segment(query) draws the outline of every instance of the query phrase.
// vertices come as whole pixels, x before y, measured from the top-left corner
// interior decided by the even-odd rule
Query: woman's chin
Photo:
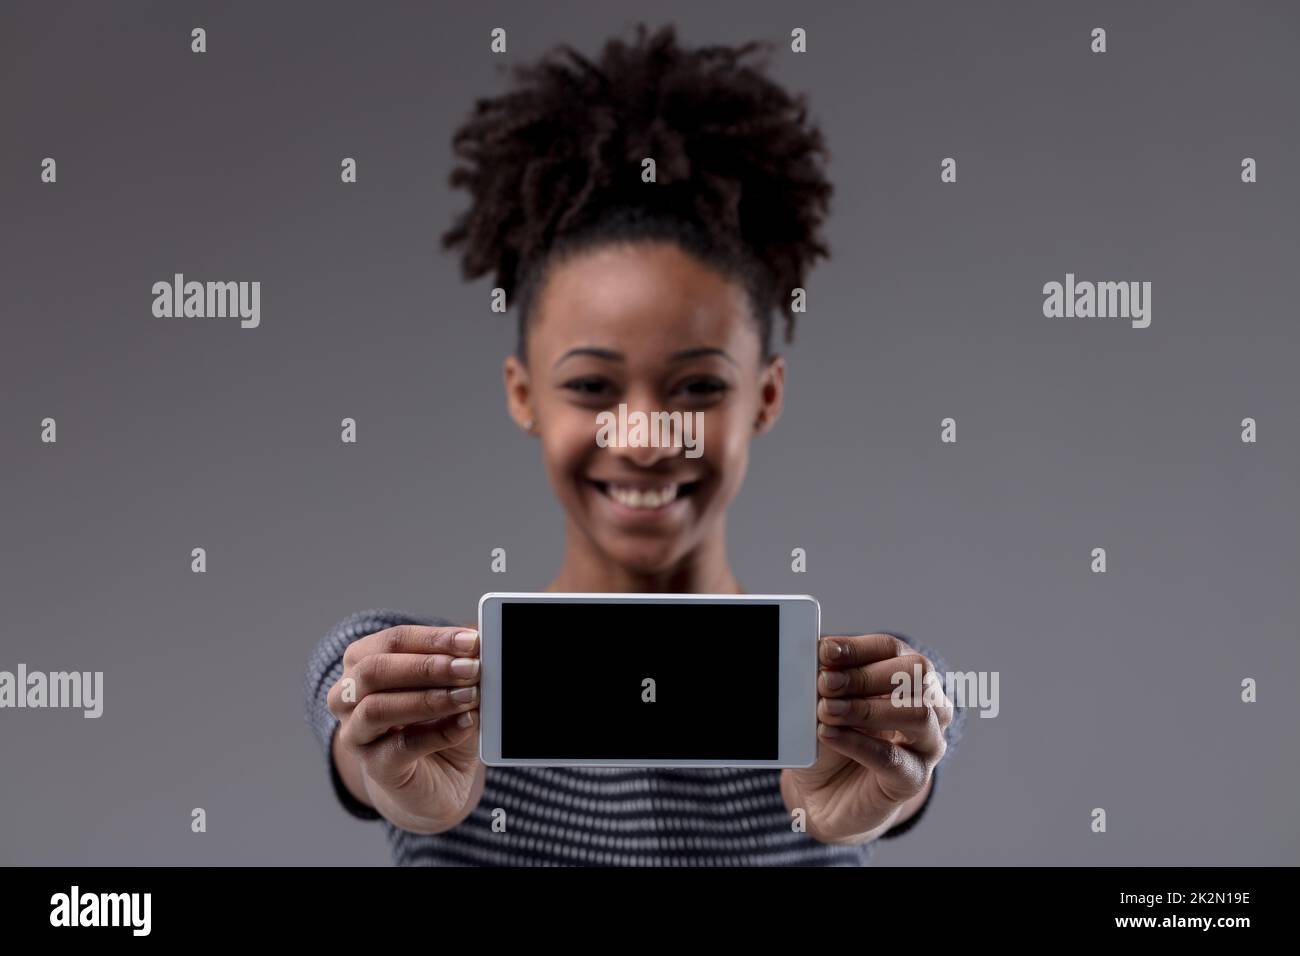
[[[677,541],[659,541],[653,542],[641,541],[631,542],[625,540],[604,542],[602,547],[611,562],[630,575],[650,576],[666,573],[678,565],[686,549],[680,546]]]

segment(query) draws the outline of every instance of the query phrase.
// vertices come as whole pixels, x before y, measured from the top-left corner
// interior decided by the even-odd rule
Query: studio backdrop
[[[984,675],[995,694],[975,702],[921,826],[876,848],[873,864],[1169,865],[1297,863],[1295,689],[1300,672],[1300,318],[1295,287],[1300,259],[1300,8],[1288,3],[522,3],[19,3],[0,10],[0,457],[3,461],[0,665],[12,691],[0,713],[0,862],[7,864],[388,864],[381,828],[342,813],[304,713],[303,673],[315,642],[353,611],[387,607],[468,622],[483,592],[541,590],[555,574],[564,521],[533,442],[507,417],[500,364],[516,343],[514,315],[494,310],[491,277],[467,281],[439,241],[467,200],[449,184],[453,133],[479,97],[502,93],[510,64],[530,62],[562,42],[590,54],[640,21],[674,24],[686,44],[772,42],[771,75],[806,100],[829,145],[829,257],[813,268],[788,361],[786,405],[774,429],[754,440],[747,480],[727,519],[733,567],[750,592],[815,594],[826,634],[902,631],[942,651],[949,668]],[[186,281],[238,283],[243,311],[186,316],[182,294]],[[25,695],[32,674],[89,674],[80,708]]]

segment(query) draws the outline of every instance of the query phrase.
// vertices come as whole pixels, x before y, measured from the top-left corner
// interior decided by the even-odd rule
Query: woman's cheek
[[[548,472],[555,490],[561,500],[576,500],[576,487],[583,475],[588,455],[585,447],[580,440],[576,441],[571,439],[563,441],[555,440],[548,447],[546,456]]]
[[[707,431],[703,445],[708,469],[712,472],[719,491],[715,505],[720,508],[725,508],[738,492],[746,471],[749,436],[742,432],[738,415],[718,416],[717,428],[710,444]]]

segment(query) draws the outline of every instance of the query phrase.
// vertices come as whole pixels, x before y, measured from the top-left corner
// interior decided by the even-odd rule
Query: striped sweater
[[[342,675],[344,651],[356,639],[398,624],[449,626],[455,622],[436,618],[423,618],[388,609],[372,609],[351,615],[336,625],[314,648],[307,667],[305,687],[308,722],[323,748],[334,792],[344,808],[355,818],[382,821],[396,865],[497,866],[572,865],[617,866],[729,866],[768,865],[861,866],[870,860],[872,843],[833,847],[796,831],[779,791],[779,769],[671,769],[487,767],[484,792],[475,810],[457,826],[438,834],[418,834],[398,828],[348,792],[332,760],[331,742],[339,721],[328,711],[327,693]],[[935,772],[930,798],[914,816],[883,834],[882,839],[895,838],[913,827],[933,799],[940,773],[959,741],[965,717],[960,707],[946,732],[948,750]],[[945,671],[944,663],[924,646],[893,632]],[[493,831],[493,814],[498,808],[505,811],[506,831]]]

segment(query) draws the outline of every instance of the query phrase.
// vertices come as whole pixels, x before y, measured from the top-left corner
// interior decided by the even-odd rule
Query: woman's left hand
[[[953,708],[930,661],[894,635],[826,636],[819,641],[818,722],[819,756],[813,767],[783,770],[782,791],[789,810],[804,809],[807,833],[823,843],[861,843],[895,824],[908,804],[919,804],[930,787],[933,770],[947,750],[943,731],[953,720]],[[910,683],[899,686],[893,675],[904,672]]]

